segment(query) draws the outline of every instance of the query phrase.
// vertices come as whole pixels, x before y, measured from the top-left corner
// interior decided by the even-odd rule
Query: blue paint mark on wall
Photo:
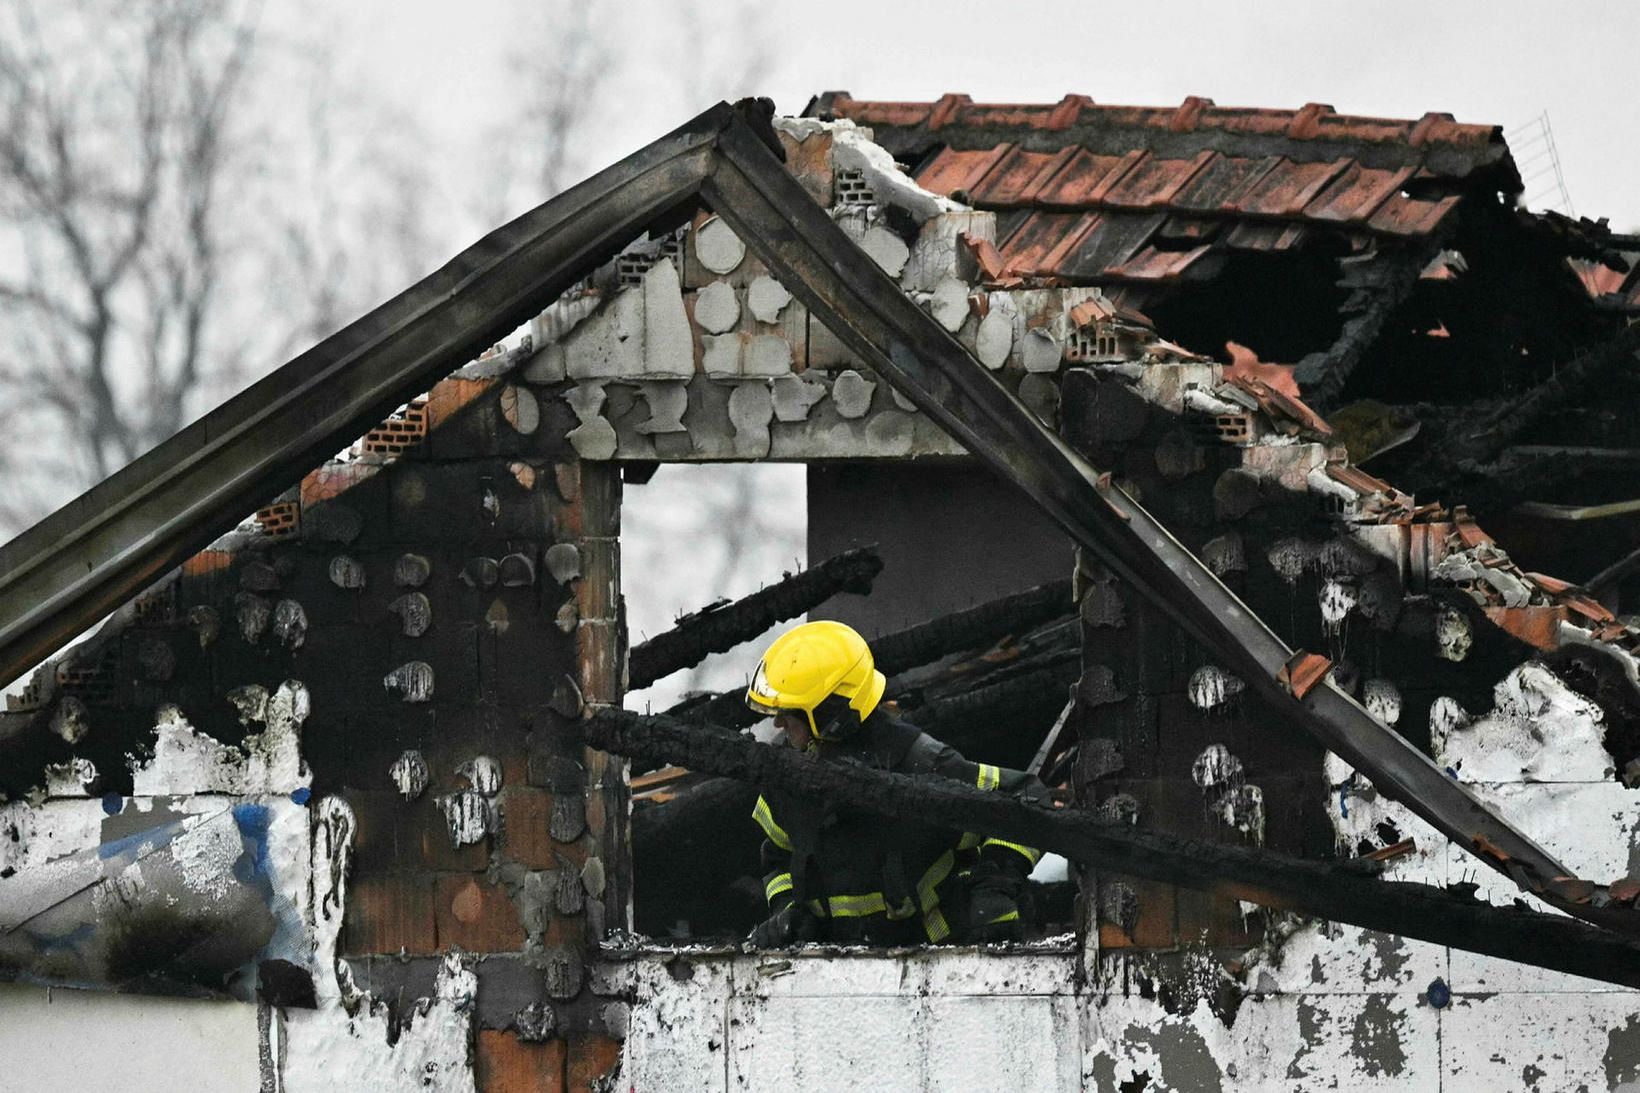
[[[186,817],[126,836],[101,843],[97,848],[98,857],[104,860],[120,856],[129,851],[134,854],[144,847],[151,851],[166,847],[185,830],[185,823],[193,817]]]
[[[292,802],[298,805],[306,805],[310,799],[311,791],[309,787],[300,787],[290,793],[290,798]]]
[[[233,817],[243,839],[245,852],[235,863],[234,876],[242,883],[249,883],[256,878],[269,876],[268,833],[271,817],[268,809],[264,804],[236,804],[232,809]]]
[[[101,802],[104,812],[110,816],[117,816],[124,810],[124,797],[117,793],[109,793],[104,795]]]

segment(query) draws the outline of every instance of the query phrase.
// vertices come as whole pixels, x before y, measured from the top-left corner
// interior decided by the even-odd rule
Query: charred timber
[[[868,594],[884,563],[874,545],[846,551],[732,603],[715,604],[679,619],[675,628],[631,648],[628,689],[639,690],[678,671],[692,667],[712,653],[725,652],[767,631],[770,627],[811,610],[838,593]]]
[[[1509,400],[1503,407],[1457,441],[1453,451],[1456,459],[1483,462],[1495,457],[1545,415],[1560,408],[1584,393],[1596,382],[1616,368],[1632,369],[1640,355],[1640,323],[1628,327],[1609,341],[1582,351],[1556,369],[1553,376],[1520,396]]]
[[[1347,382],[1362,357],[1377,341],[1387,321],[1411,295],[1423,269],[1441,246],[1436,241],[1428,247],[1390,260],[1393,269],[1386,282],[1376,287],[1369,305],[1359,313],[1346,318],[1337,339],[1326,351],[1306,356],[1296,367],[1294,377],[1301,386],[1306,403],[1318,412],[1326,413],[1337,407]]]
[[[1080,673],[1080,662],[1074,659],[1063,659],[1014,674],[992,683],[983,683],[971,689],[905,708],[906,716],[922,730],[939,739],[952,743],[955,736],[971,736],[988,727],[1007,728],[1012,712],[1045,703],[1055,712],[1062,707],[1069,687],[1074,684]]]
[[[1183,839],[1114,822],[1084,810],[1045,808],[943,779],[917,777],[811,760],[801,753],[665,718],[604,709],[581,724],[586,742],[604,750],[740,779],[760,788],[781,788],[894,818],[984,832],[1061,854],[1095,868],[1179,886],[1632,987],[1640,987],[1640,942],[1563,916],[1484,904],[1462,893],[1416,883],[1383,881],[1353,867],[1285,856],[1269,851]]]
[[[1041,624],[1071,613],[1074,609],[1070,579],[1042,585],[943,616],[876,639],[871,644],[877,669],[891,676],[951,654],[984,647],[1004,637],[1025,632]]]

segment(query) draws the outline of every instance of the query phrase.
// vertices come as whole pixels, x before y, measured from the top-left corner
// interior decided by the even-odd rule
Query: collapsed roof
[[[811,102],[808,113],[866,125],[924,187],[998,213],[994,277],[1001,283],[1102,285],[1116,302],[1150,314],[1163,337],[1214,356],[1232,341],[1293,369],[1309,404],[1337,419],[1357,461],[1385,452],[1380,468],[1404,488],[1461,502],[1490,520],[1523,501],[1552,504],[1628,500],[1623,477],[1632,470],[1634,386],[1610,380],[1634,361],[1633,345],[1617,337],[1640,308],[1636,241],[1599,223],[1522,209],[1520,175],[1497,126],[1459,124],[1443,113],[1406,121],[1343,115],[1314,102],[1296,110],[1225,108],[1195,96],[1176,107],[1111,107],[1073,94],[1052,105],[991,104],[949,94],[934,102],[883,102],[828,91]],[[1592,574],[1608,563],[1589,536],[1558,537],[1528,525],[1519,540],[1537,568]],[[1586,398],[1595,389],[1624,410],[1601,415]],[[1538,519],[1571,519],[1540,506]]]

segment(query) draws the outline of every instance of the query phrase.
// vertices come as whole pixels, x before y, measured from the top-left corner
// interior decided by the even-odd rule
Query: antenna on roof
[[[1528,208],[1552,209],[1568,216],[1575,216],[1574,206],[1565,181],[1548,113],[1545,109],[1536,117],[1505,133],[1505,138],[1515,156],[1517,167],[1522,173],[1523,192],[1538,191],[1524,201]]]

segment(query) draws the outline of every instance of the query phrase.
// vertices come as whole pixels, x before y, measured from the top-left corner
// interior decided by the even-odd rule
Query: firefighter
[[[1033,848],[969,832],[955,838],[949,830],[906,819],[896,821],[812,798],[774,791],[758,798],[753,815],[766,837],[762,850],[769,915],[749,936],[757,947],[778,947],[814,940],[895,944],[1018,940],[1022,935],[1021,907],[1028,875],[1041,854]],[[947,778],[1044,802],[1047,790],[1030,774],[970,761],[880,705],[886,684],[863,637],[842,622],[820,621],[800,625],[775,639],[761,661],[745,698],[751,709],[773,717],[787,744],[820,761]]]

